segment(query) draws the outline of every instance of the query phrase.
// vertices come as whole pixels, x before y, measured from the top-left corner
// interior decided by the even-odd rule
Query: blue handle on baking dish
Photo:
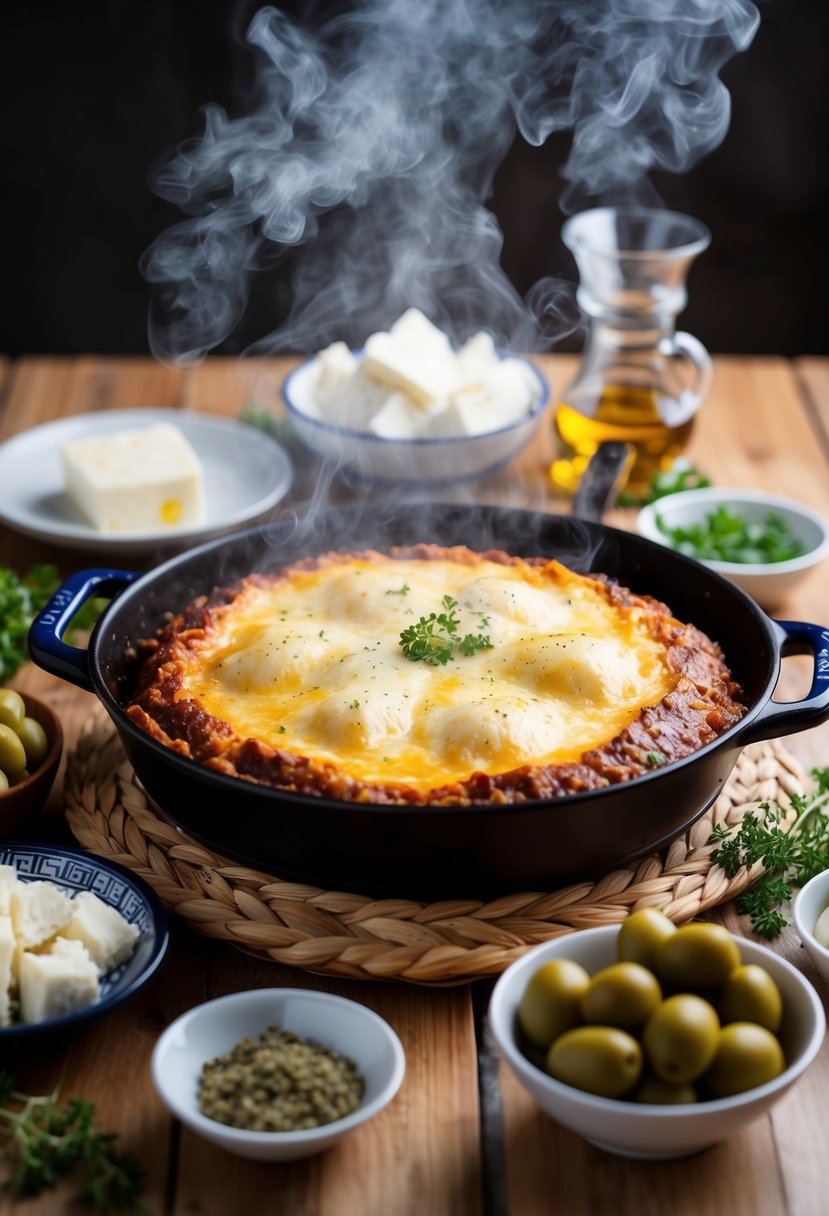
[[[34,662],[51,674],[75,684],[91,692],[94,686],[90,676],[88,650],[70,645],[63,641],[63,636],[72,619],[87,600],[98,596],[113,599],[139,577],[139,573],[105,568],[94,568],[77,572],[66,579],[33,621],[28,636],[29,652]]]
[[[815,663],[810,690],[804,699],[788,703],[769,700],[758,715],[741,734],[741,742],[746,744],[790,734],[819,725],[829,719],[829,628],[803,622],[773,621],[779,635],[782,657],[797,654],[811,654]]]

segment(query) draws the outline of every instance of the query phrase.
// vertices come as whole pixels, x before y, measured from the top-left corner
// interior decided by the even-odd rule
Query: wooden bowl
[[[6,791],[0,792],[0,839],[11,835],[43,806],[51,791],[60,762],[63,745],[63,733],[59,719],[47,704],[26,693],[21,692],[26,708],[26,715],[35,719],[45,729],[47,740],[47,752],[42,762],[28,777]]]

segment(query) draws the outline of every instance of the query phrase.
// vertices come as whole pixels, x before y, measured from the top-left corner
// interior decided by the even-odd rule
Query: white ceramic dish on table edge
[[[381,437],[371,432],[342,427],[315,417],[308,410],[308,404],[313,398],[314,358],[304,362],[287,376],[282,387],[283,400],[294,431],[299,439],[316,455],[337,464],[348,474],[368,481],[411,481],[422,485],[475,478],[494,471],[517,456],[534,435],[550,397],[549,382],[529,359],[509,354],[525,366],[538,384],[538,397],[527,414],[499,429],[474,435],[424,437],[407,439]]]
[[[751,522],[761,522],[770,514],[779,515],[806,550],[801,556],[778,562],[762,563],[739,563],[699,558],[702,564],[729,579],[767,608],[774,608],[808,572],[829,554],[829,523],[818,513],[803,503],[787,497],[750,489],[707,487],[664,496],[642,508],[636,518],[640,535],[667,547],[674,548],[659,526],[659,518],[670,529],[702,523],[706,516],[722,505]]]
[[[288,491],[294,474],[289,456],[272,437],[244,422],[183,409],[120,409],[69,416],[26,430],[0,444],[0,520],[19,533],[71,548],[123,554],[187,547],[255,522],[272,510]],[[177,427],[194,449],[204,470],[206,518],[201,525],[161,531],[110,534],[98,531],[77,513],[65,495],[64,475],[60,457],[60,445],[67,440],[147,427],[163,422]]]
[[[797,969],[767,947],[736,937],[743,963],[755,963],[765,968],[781,990],[785,1014],[779,1037],[788,1063],[783,1073],[772,1081],[737,1095],[685,1105],[653,1105],[600,1097],[561,1083],[531,1063],[518,1046],[517,1011],[526,983],[537,968],[553,958],[572,958],[592,974],[616,961],[617,925],[611,925],[569,933],[534,948],[503,972],[493,991],[489,1008],[489,1022],[500,1053],[521,1084],[545,1113],[598,1147],[617,1155],[647,1160],[672,1159],[694,1154],[736,1133],[769,1110],[807,1068],[821,1047],[825,1031],[824,1007],[813,987]]]
[[[70,897],[82,891],[91,891],[105,903],[117,909],[125,919],[139,928],[139,934],[129,959],[100,977],[100,996],[95,1002],[81,1009],[38,1023],[16,1023],[0,1029],[0,1053],[17,1049],[26,1042],[55,1035],[58,1046],[65,1041],[62,1036],[77,1026],[104,1015],[137,993],[158,969],[167,950],[169,935],[167,914],[158,896],[142,879],[116,862],[73,848],[40,842],[10,840],[0,842],[0,864],[14,866],[21,881],[51,881]]]
[[[825,983],[829,984],[829,949],[818,942],[814,935],[815,925],[820,915],[829,905],[829,870],[824,870],[806,883],[795,896],[792,909],[796,930],[816,969]]]
[[[331,994],[303,988],[262,988],[223,996],[194,1007],[171,1024],[160,1037],[153,1052],[151,1065],[153,1080],[160,1098],[177,1119],[215,1145],[243,1157],[267,1161],[290,1161],[319,1153],[379,1113],[396,1095],[405,1074],[405,1057],[401,1043],[389,1024],[365,1005]],[[351,1058],[364,1081],[365,1089],[359,1107],[347,1116],[312,1129],[283,1132],[252,1131],[226,1125],[202,1114],[198,1105],[198,1085],[203,1064],[230,1051],[245,1037],[255,1040],[272,1024]]]

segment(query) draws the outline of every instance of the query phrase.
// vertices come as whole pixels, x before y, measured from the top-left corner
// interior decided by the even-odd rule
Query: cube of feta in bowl
[[[339,466],[347,474],[374,481],[412,481],[420,484],[478,477],[513,459],[533,437],[549,400],[549,385],[540,370],[525,358],[497,351],[490,335],[481,331],[455,352],[447,336],[416,309],[409,309],[388,331],[370,335],[363,350],[354,351],[337,341],[289,374],[283,386],[283,400],[297,436],[316,455]]]

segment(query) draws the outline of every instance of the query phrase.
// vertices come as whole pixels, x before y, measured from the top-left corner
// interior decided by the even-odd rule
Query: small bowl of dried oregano
[[[395,1095],[404,1077],[405,1055],[397,1035],[385,1021],[365,1005],[334,995],[308,989],[270,988],[230,994],[196,1006],[173,1022],[158,1040],[152,1058],[152,1076],[159,1095],[175,1117],[214,1144],[239,1155],[260,1160],[285,1161],[317,1154],[379,1112]]]

